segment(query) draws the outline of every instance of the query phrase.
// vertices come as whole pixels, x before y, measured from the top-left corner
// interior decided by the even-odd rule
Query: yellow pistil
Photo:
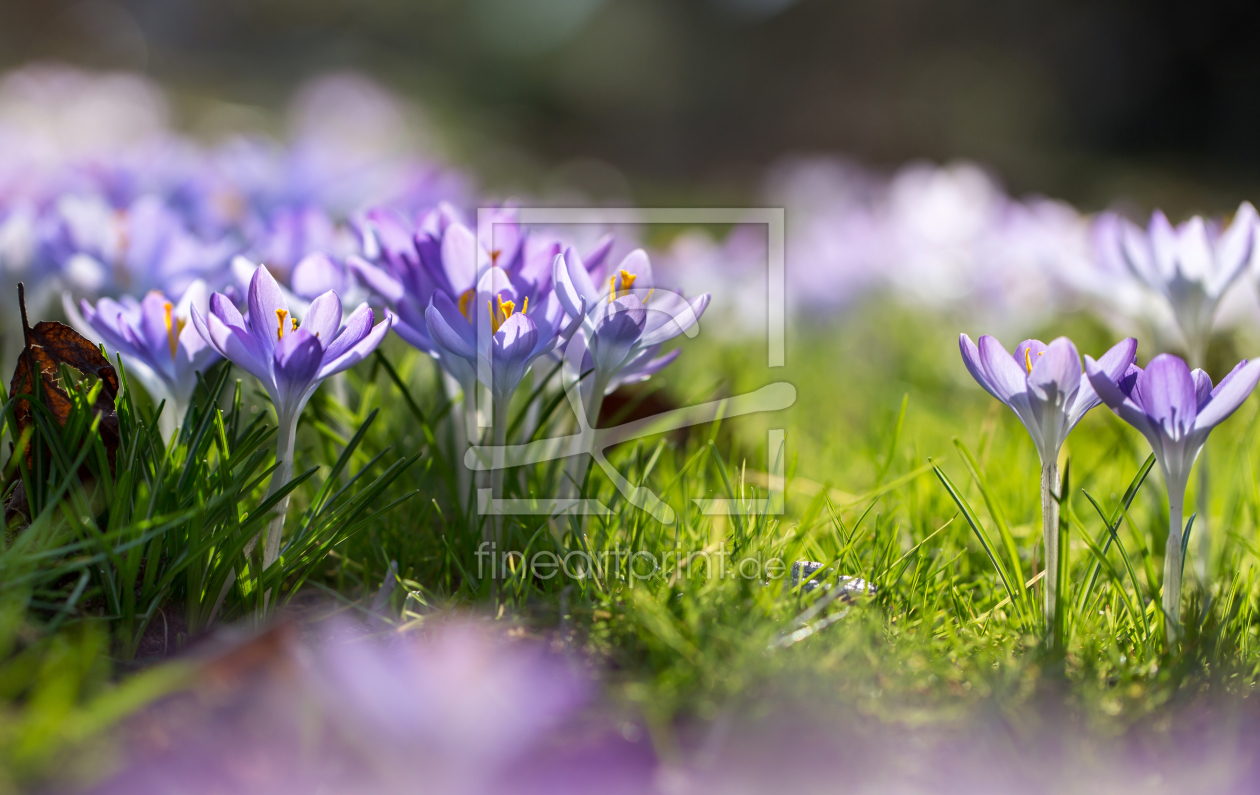
[[[646,304],[651,297],[654,292],[654,288],[650,288],[648,292],[643,299],[643,303]]]
[[[278,320],[278,325],[277,340],[283,339],[284,321],[288,315],[288,311],[284,309],[275,310]]]
[[[463,316],[471,321],[469,306],[471,301],[475,296],[475,288],[470,288],[461,294],[458,300],[458,309]]]
[[[171,356],[173,360],[176,358],[178,346],[178,339],[187,321],[182,318],[173,318],[172,313],[173,308],[171,302],[165,302],[163,306],[165,322]]]
[[[295,318],[290,318],[291,326],[291,331],[296,331],[299,326],[298,320]]]
[[[619,276],[610,277],[610,303],[614,300],[622,295],[629,295],[637,276],[625,270],[619,270]]]
[[[1033,368],[1031,357],[1031,349],[1026,347],[1025,352],[1025,362],[1027,371],[1030,375]],[[1038,356],[1044,355],[1044,351],[1038,352]]]
[[[512,301],[504,301],[497,295],[494,300],[497,306],[493,305],[491,301],[487,302],[489,312],[490,312],[492,331],[497,334],[503,323],[513,315],[515,311],[515,303]]]

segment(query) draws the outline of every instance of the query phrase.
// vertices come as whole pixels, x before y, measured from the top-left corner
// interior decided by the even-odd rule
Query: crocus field
[[[1260,302],[1260,217],[1248,202],[1219,217],[1081,211],[1061,201],[1007,196],[996,176],[971,163],[913,164],[882,174],[839,158],[785,160],[769,172],[743,223],[530,223],[535,209],[589,204],[484,187],[464,165],[387,141],[404,105],[367,79],[342,74],[310,82],[291,102],[286,134],[199,141],[174,129],[163,90],[138,77],[41,66],[0,77],[0,296],[5,540],[0,553],[0,792],[207,793],[946,791],[1249,791],[1260,782],[1260,647],[1260,399]],[[381,133],[370,141],[313,120],[351,117]],[[782,208],[783,238],[756,219],[754,208]],[[776,361],[776,318],[784,319],[783,361]]]

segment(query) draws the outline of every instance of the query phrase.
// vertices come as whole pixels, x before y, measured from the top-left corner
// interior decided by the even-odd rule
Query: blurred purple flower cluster
[[[531,373],[536,384],[574,339],[582,349],[581,370],[597,373],[584,388],[594,393],[651,376],[674,359],[661,346],[691,329],[706,310],[737,337],[765,328],[766,228],[738,224],[718,243],[693,230],[653,256],[582,226],[527,228],[513,206],[480,198],[467,177],[423,152],[418,112],[374,83],[349,73],[318,78],[298,91],[287,113],[286,140],[238,136],[210,146],[176,131],[163,91],[141,77],[41,66],[13,72],[0,84],[0,291],[23,279],[36,316],[59,296],[72,323],[122,356],[154,396],[169,401],[164,430],[171,433],[189,399],[197,371],[224,356],[253,373],[257,351],[240,353],[190,320],[213,315],[271,329],[279,343],[330,292],[348,312],[367,303],[404,340],[441,364],[450,398],[465,398],[452,417],[471,420],[473,386],[483,383],[504,406]],[[787,161],[769,174],[763,203],[785,208],[788,317],[832,316],[877,293],[1009,334],[1029,329],[1057,313],[1088,307],[1122,332],[1154,336],[1160,349],[1179,343],[1199,365],[1214,324],[1251,310],[1239,286],[1243,272],[1260,271],[1259,216],[1245,203],[1229,224],[1195,217],[1176,227],[1158,211],[1145,230],[1109,212],[1092,218],[1059,201],[1010,198],[991,175],[972,164],[911,164],[886,177],[838,158]],[[288,319],[250,318],[246,298],[261,265],[276,282],[275,302]],[[5,312],[2,368],[21,347],[16,313]],[[319,319],[334,336],[347,317]]]
[[[419,154],[417,111],[365,78],[343,73],[314,80],[298,91],[288,112],[288,140],[238,136],[210,147],[174,130],[164,93],[143,78],[45,66],[23,69],[0,80],[0,291],[25,280],[32,314],[39,317],[59,296],[72,324],[123,357],[155,399],[167,400],[162,429],[169,438],[187,407],[199,371],[223,357],[262,379],[275,394],[270,373],[300,369],[312,356],[272,361],[269,356],[332,343],[345,326],[384,315],[387,325],[363,341],[365,357],[391,327],[409,344],[433,356],[451,377],[450,392],[470,398],[479,380],[505,405],[536,360],[546,356],[559,362],[559,348],[577,334],[594,335],[594,317],[630,288],[603,274],[613,242],[606,237],[586,249],[583,282],[598,281],[577,304],[553,293],[553,269],[575,240],[518,224],[514,208],[503,204],[485,224],[469,222],[480,200],[463,174]],[[647,377],[672,360],[653,356],[671,335],[653,332],[617,362],[604,362],[606,386]],[[662,290],[654,306],[655,325],[668,324],[671,307],[702,312],[706,298],[681,303]],[[11,365],[22,344],[17,312],[5,312],[3,365]],[[292,422],[322,376],[315,372],[280,410],[282,424]],[[250,303],[262,267],[266,273],[268,318]],[[632,261],[647,267],[647,255],[639,251]],[[298,329],[317,314],[318,328]],[[645,297],[650,276],[638,284]]]
[[[99,795],[354,793],[365,795],[424,792],[470,795],[495,792],[631,795],[766,792],[1131,792],[1138,781],[1147,792],[1251,792],[1260,772],[1254,757],[1260,718],[1246,700],[1215,704],[1203,699],[1178,707],[1172,721],[1145,721],[1105,738],[1082,716],[1048,710],[1041,704],[980,704],[940,723],[885,721],[834,694],[834,681],[801,682],[802,688],[776,689],[775,703],[732,704],[712,721],[682,715],[650,734],[641,718],[603,696],[598,668],[537,639],[510,638],[490,624],[445,619],[408,633],[332,624],[299,635],[280,629],[203,655],[190,689],[167,697],[132,716],[114,733],[107,779],[91,791]],[[1009,713],[1026,716],[1015,733]]]
[[[58,66],[34,66],[0,77],[0,287],[8,301],[14,281],[26,281],[32,311],[38,317],[60,293],[74,325],[124,355],[137,370],[155,371],[160,377],[142,379],[168,400],[192,389],[186,379],[172,385],[169,377],[184,371],[172,342],[171,362],[156,362],[139,352],[131,337],[180,339],[188,319],[187,296],[196,293],[205,312],[206,288],[242,297],[255,263],[264,263],[305,303],[331,288],[352,301],[355,286],[340,263],[361,245],[355,215],[376,202],[412,209],[446,200],[468,203],[472,194],[466,177],[417,153],[407,107],[370,81],[347,73],[317,79],[299,91],[288,112],[288,141],[239,136],[210,147],[175,131],[165,95],[154,84],[134,75],[89,73]],[[16,312],[4,312],[4,361],[10,363],[21,344]],[[144,328],[145,301],[154,305],[159,328]],[[175,319],[162,317],[166,304],[183,308]]]
[[[1010,334],[1030,331],[1058,313],[1089,309],[1120,333],[1154,335],[1161,344],[1200,350],[1214,320],[1232,322],[1257,316],[1255,298],[1238,283],[1244,271],[1260,275],[1260,246],[1250,245],[1258,223],[1249,203],[1239,208],[1232,224],[1196,217],[1175,228],[1157,211],[1147,232],[1111,211],[1090,217],[1064,202],[1037,196],[1018,200],[1006,194],[995,177],[974,164],[960,162],[942,166],[914,162],[885,177],[842,158],[786,160],[770,171],[762,199],[764,205],[785,208],[787,286],[790,316],[826,318],[880,294],[899,302],[955,315]],[[714,317],[735,332],[761,328],[765,313],[763,284],[768,252],[765,226],[743,225],[718,242],[698,230],[680,236],[662,259],[661,271],[685,288],[701,282],[714,292]]]
[[[158,702],[129,721],[121,770],[96,790],[100,793],[265,793],[269,795],[318,792],[367,793],[441,792],[453,795],[504,791],[633,793],[650,791],[657,759],[640,729],[628,740],[610,716],[591,713],[596,683],[591,672],[574,659],[552,652],[541,642],[512,639],[486,625],[451,620],[411,634],[371,633],[362,627],[332,623],[302,641],[282,627],[206,658],[192,691]]]

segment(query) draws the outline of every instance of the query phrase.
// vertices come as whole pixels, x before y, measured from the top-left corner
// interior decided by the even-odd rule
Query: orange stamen
[[[187,320],[176,318],[172,319],[172,304],[168,301],[163,304],[165,323],[171,356],[173,361],[176,357],[178,345],[178,338]]]
[[[471,321],[469,306],[471,301],[475,296],[475,288],[470,288],[460,295],[458,302],[458,309],[463,316]]]

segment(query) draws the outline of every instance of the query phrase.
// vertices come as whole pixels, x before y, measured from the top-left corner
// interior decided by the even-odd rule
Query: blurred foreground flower
[[[392,324],[388,318],[373,327],[374,313],[363,303],[343,322],[341,299],[332,291],[313,299],[303,318],[293,316],[277,282],[263,266],[257,266],[248,291],[248,318],[243,316],[225,295],[218,293],[211,295],[205,316],[194,306],[193,323],[206,342],[227,359],[256,377],[262,383],[272,401],[277,415],[278,438],[277,465],[266,496],[271,496],[292,478],[294,449],[298,419],[309,398],[324,379],[359,363],[378,346]],[[287,499],[287,495],[277,506],[277,516],[268,527],[263,558],[264,569],[278,557]]]
[[[1241,361],[1215,388],[1208,374],[1199,369],[1191,370],[1183,360],[1171,354],[1162,354],[1152,359],[1145,370],[1130,364],[1123,378],[1118,381],[1112,377],[1111,366],[1085,357],[1088,377],[1101,400],[1146,437],[1161,467],[1168,494],[1170,523],[1164,561],[1163,609],[1168,640],[1171,644],[1180,634],[1180,598],[1185,543],[1182,524],[1184,496],[1191,469],[1213,428],[1225,420],[1247,399],[1260,379],[1260,361]]]
[[[643,793],[651,791],[657,761],[647,739],[625,740],[606,719],[590,719],[584,713],[594,700],[591,677],[572,659],[550,652],[538,642],[514,640],[488,626],[453,620],[427,622],[424,631],[375,635],[343,622],[324,625],[300,643],[294,633],[274,629],[205,663],[206,681],[195,693],[168,699],[132,721],[136,737],[123,770],[95,792],[145,795],[164,793],[266,795],[320,792],[389,795],[421,791],[466,795],[508,791],[531,793]]]
[[[969,372],[984,389],[1015,412],[1032,437],[1041,461],[1041,500],[1045,554],[1044,611],[1048,636],[1056,618],[1057,594],[1060,483],[1057,463],[1060,450],[1069,433],[1088,411],[1101,403],[1089,377],[1083,373],[1080,356],[1074,344],[1064,336],[1047,345],[1038,340],[1026,340],[1018,345],[1013,357],[993,336],[980,336],[978,347],[965,333],[958,339],[963,360]],[[1130,337],[1113,346],[1097,363],[1100,379],[1110,379],[1113,387],[1135,360],[1137,340]]]

